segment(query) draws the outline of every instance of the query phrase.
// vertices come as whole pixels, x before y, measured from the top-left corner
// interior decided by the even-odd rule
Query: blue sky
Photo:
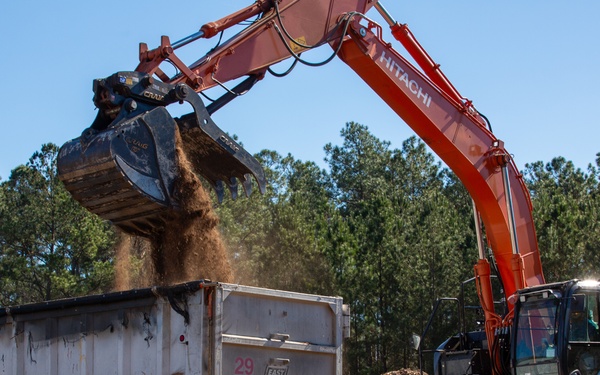
[[[419,40],[462,94],[472,100],[477,108],[490,119],[494,130],[521,168],[527,163],[562,156],[583,168],[595,160],[600,132],[596,111],[600,106],[600,50],[598,21],[600,2],[596,0],[562,1],[555,0],[455,1],[388,0],[382,3],[399,22],[408,24]],[[133,70],[138,62],[138,42],[147,42],[151,48],[159,44],[161,34],[175,41],[195,32],[202,25],[250,4],[251,0],[184,0],[176,2],[151,0],[102,1],[58,0],[53,2],[22,0],[3,3],[0,14],[0,37],[3,53],[0,83],[0,178],[7,179],[11,170],[28,159],[43,143],[52,142],[61,145],[90,125],[96,114],[92,100],[92,80],[123,70]],[[366,125],[379,139],[391,141],[393,147],[400,147],[403,140],[414,134],[359,77],[338,59],[321,68],[299,67],[289,76],[281,79],[268,76],[248,94],[234,101],[213,116],[218,126],[231,134],[237,134],[247,150],[253,154],[266,148],[325,166],[323,147],[328,143],[340,144],[339,132],[346,122],[353,121]],[[191,45],[177,51],[185,62],[192,63],[215,44],[210,40]],[[327,46],[308,57],[319,61],[331,53]],[[382,20],[373,9],[369,14],[376,20]],[[400,52],[402,48],[388,36]]]

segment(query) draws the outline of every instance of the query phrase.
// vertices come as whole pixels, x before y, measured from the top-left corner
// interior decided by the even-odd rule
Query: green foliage
[[[525,177],[532,196],[534,208],[534,217],[544,272],[547,281],[558,281],[574,278],[599,278],[597,266],[600,259],[600,230],[598,223],[600,208],[600,194],[597,168],[590,166],[587,174],[560,156],[545,165],[540,161],[526,165]]]
[[[45,144],[40,151],[34,153],[27,164],[14,168],[9,179],[0,185],[0,304],[8,305],[66,297],[104,291],[111,285],[113,274],[111,261],[113,234],[108,224],[89,213],[73,200],[57,177],[56,170],[57,145]]]
[[[269,185],[265,195],[254,194],[249,199],[227,200],[218,208],[224,238],[233,257],[233,263],[239,282],[252,285],[296,291],[319,293],[328,293],[332,292],[329,268],[322,255],[323,239],[320,234],[326,226],[327,216],[332,209],[323,185],[324,173],[312,162],[304,163],[293,159],[290,155],[283,157],[272,151],[263,151],[257,156],[265,169]]]
[[[328,255],[335,271],[338,288],[352,309],[353,336],[347,349],[349,372],[355,374],[379,374],[395,368],[416,366],[416,358],[409,346],[409,338],[413,332],[421,333],[432,305],[439,296],[456,295],[461,281],[469,277],[474,261],[466,263],[456,261],[468,258],[467,253],[476,254],[470,226],[467,194],[458,187],[448,171],[442,168],[427,151],[423,143],[413,137],[404,142],[401,150],[390,150],[389,143],[378,141],[363,125],[348,123],[342,132],[343,146],[326,145],[327,159],[330,165],[334,199],[340,210],[330,228]]]

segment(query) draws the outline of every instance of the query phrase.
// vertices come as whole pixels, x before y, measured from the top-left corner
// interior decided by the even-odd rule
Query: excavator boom
[[[536,239],[529,193],[516,166],[500,140],[496,138],[488,128],[486,123],[468,100],[463,100],[451,85],[436,85],[432,79],[444,82],[438,68],[433,79],[420,72],[383,40],[380,26],[368,21],[365,25],[358,16],[349,29],[350,38],[345,40],[338,56],[359,75],[432,149],[454,172],[465,186],[473,199],[485,225],[488,241],[492,249],[501,274],[507,298],[523,287],[537,285],[544,282]],[[512,262],[516,254],[523,264],[515,275]],[[406,26],[396,25],[402,34],[408,35]],[[512,208],[508,207],[508,199]],[[507,191],[505,181],[509,187]]]

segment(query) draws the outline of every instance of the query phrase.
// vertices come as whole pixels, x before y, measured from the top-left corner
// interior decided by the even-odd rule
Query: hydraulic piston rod
[[[517,239],[517,235],[515,223],[514,210],[513,200],[512,198],[510,182],[507,165],[506,164],[501,167],[502,168],[503,180],[504,187],[506,200],[506,205],[510,235],[513,254],[519,254],[519,248]]]

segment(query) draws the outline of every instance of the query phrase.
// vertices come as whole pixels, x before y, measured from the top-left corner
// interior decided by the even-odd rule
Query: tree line
[[[429,152],[422,141],[412,136],[396,148],[372,135],[366,126],[350,122],[341,131],[341,145],[325,144],[327,171],[312,162],[305,162],[266,149],[256,156],[265,169],[269,183],[266,194],[215,204],[222,232],[239,283],[310,293],[342,296],[352,310],[352,336],[345,344],[345,373],[371,375],[402,368],[417,367],[417,357],[409,342],[411,334],[422,332],[436,298],[458,295],[463,281],[472,277],[477,251],[470,197],[458,179]],[[110,224],[89,213],[70,197],[58,179],[56,169],[57,145],[45,144],[26,164],[14,168],[7,180],[0,183],[0,305],[6,306],[30,302],[111,291],[114,284],[117,234]],[[537,161],[526,165],[523,175],[532,197],[537,235],[547,281],[599,276],[595,266],[600,258],[600,231],[598,227],[600,208],[599,160],[595,160],[584,172],[560,156],[548,162]],[[437,341],[454,332],[441,330]]]

